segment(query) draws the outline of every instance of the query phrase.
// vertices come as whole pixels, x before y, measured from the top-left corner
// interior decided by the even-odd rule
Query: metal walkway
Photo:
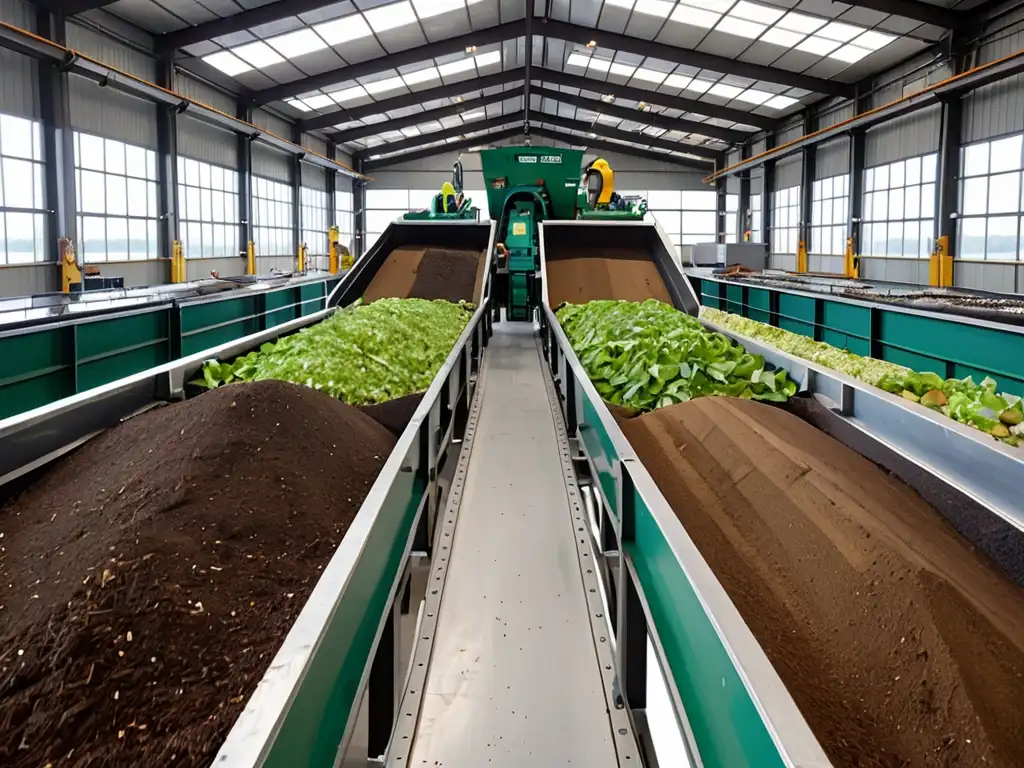
[[[532,328],[526,324],[498,324],[491,340],[481,380],[482,399],[462,491],[448,567],[410,755],[406,761],[389,760],[389,765],[442,766],[448,768],[517,767],[532,765],[604,767],[619,765],[606,696],[606,686],[592,628],[555,425]],[[415,674],[408,683],[415,695]],[[408,708],[409,690],[401,714]]]

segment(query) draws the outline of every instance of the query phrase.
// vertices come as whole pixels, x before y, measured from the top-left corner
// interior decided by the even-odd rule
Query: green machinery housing
[[[465,197],[463,186],[463,167],[460,159],[453,164],[452,181],[443,185],[440,191],[431,200],[431,205],[427,209],[409,212],[403,215],[403,220],[439,220],[443,221],[464,220],[479,220],[479,209],[473,206],[472,199]]]
[[[540,302],[538,222],[549,220],[564,220],[577,218],[627,220],[643,219],[647,204],[636,203],[619,210],[590,206],[587,200],[585,181],[581,184],[583,151],[574,149],[523,146],[482,150],[480,154],[491,219],[498,221],[495,287],[495,310],[504,305],[508,320],[529,321]]]

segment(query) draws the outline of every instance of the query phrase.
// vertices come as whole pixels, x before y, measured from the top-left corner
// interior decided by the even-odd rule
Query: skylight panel
[[[732,9],[728,15],[742,19],[769,25],[779,20],[784,14],[786,10],[755,4],[745,0],[741,0]]]
[[[610,73],[614,75],[622,76],[627,78],[632,77],[637,67],[618,63],[612,63],[610,67]]]
[[[748,103],[760,105],[771,99],[774,94],[756,89],[749,88],[736,96],[737,100]]]
[[[871,30],[866,31],[853,41],[855,45],[866,48],[873,51],[876,51],[887,45],[896,39],[894,36]]]
[[[399,129],[403,135],[408,138],[414,137],[420,135],[419,129],[415,126],[410,126]]]
[[[776,26],[769,29],[761,36],[760,41],[766,42],[786,48],[792,48],[806,36],[802,33],[782,29]]]
[[[774,109],[785,109],[798,103],[798,100],[787,96],[777,95],[763,105]]]
[[[462,114],[461,116],[463,121],[470,121],[482,118],[485,114],[484,110],[478,110]]]
[[[690,90],[702,93],[707,92],[714,84],[712,81],[704,80],[697,78],[693,78],[686,86],[686,90]]]
[[[703,28],[712,28],[721,19],[721,14],[702,8],[697,8],[692,6],[679,4],[674,10],[671,16],[671,20],[675,22]]]
[[[475,56],[476,65],[479,67],[500,63],[501,59],[501,55],[500,51],[491,51]]]
[[[410,85],[422,83],[431,80],[439,78],[439,74],[435,66],[402,75],[402,77],[406,85]]]
[[[731,16],[725,16],[719,23],[716,28],[717,31],[751,39],[756,38],[766,29],[765,25],[741,19]]]
[[[443,77],[474,69],[474,58],[466,58],[440,65],[438,68],[439,74]]]
[[[368,96],[366,90],[360,85],[357,85],[329,94],[336,102],[340,103]]]
[[[828,55],[831,57],[849,63],[854,63],[871,54],[870,50],[853,45],[846,45]]]
[[[838,22],[831,22],[817,32],[817,35],[825,38],[842,42],[847,42],[858,36],[864,30],[855,26]]]
[[[203,61],[230,76],[234,76],[252,69],[250,65],[238,57],[230,51],[225,50],[202,57]]]
[[[716,83],[709,89],[709,93],[729,99],[735,98],[742,92],[741,88],[722,83]]]
[[[636,69],[634,77],[640,80],[657,84],[661,84],[666,79],[666,73],[656,71],[642,67]]]
[[[588,67],[591,57],[577,52],[574,52],[569,55],[567,62],[568,65],[577,66],[584,68]]]
[[[667,18],[673,9],[673,3],[666,0],[636,0],[634,7],[634,11],[662,18]]]
[[[612,62],[605,60],[594,57],[591,57],[588,64],[589,69],[601,72],[608,72]]]
[[[303,100],[306,105],[313,109],[322,109],[335,106],[334,100],[329,96],[325,94],[318,94],[311,97],[308,97]]]
[[[350,15],[317,25],[312,28],[329,44],[333,46],[371,35],[372,33],[366,21],[360,13]]]
[[[301,111],[306,112],[311,111],[311,108],[299,99],[295,98],[291,99],[287,99],[285,103]]]
[[[283,57],[264,42],[260,41],[250,43],[231,49],[237,56],[256,68],[261,68],[270,66],[284,61]]]
[[[825,20],[799,13],[791,12],[777,22],[777,26],[787,30],[809,34],[817,30],[825,24]]]
[[[402,87],[404,86],[404,82],[400,75],[386,79],[376,81],[363,85],[367,92],[371,94],[376,94]]]
[[[309,53],[326,48],[328,44],[310,28],[306,27],[268,39],[266,42],[285,58],[290,59]]]
[[[839,47],[839,43],[835,41],[813,35],[804,40],[796,46],[797,49],[822,56],[827,55]]]
[[[461,9],[465,7],[463,0],[412,0],[417,16],[422,19]]]
[[[409,0],[403,0],[402,2],[394,3],[363,12],[363,14],[373,31],[378,33],[416,22],[416,16]]]

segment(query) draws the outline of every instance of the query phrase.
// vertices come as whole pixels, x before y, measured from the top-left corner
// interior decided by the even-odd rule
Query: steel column
[[[740,180],[739,195],[737,210],[737,221],[739,229],[737,235],[740,242],[745,241],[745,233],[751,229],[750,199],[751,191],[751,182],[749,170],[748,172],[739,175]],[[748,141],[740,145],[740,154],[741,160],[749,158],[752,149]]]
[[[769,258],[772,252],[772,231],[773,223],[772,198],[774,193],[776,160],[770,159],[763,164],[761,203],[761,230],[764,241],[768,246]],[[768,132],[765,138],[767,150],[775,147],[776,139],[774,132]]]
[[[340,226],[340,222],[336,221],[336,213],[337,209],[336,198],[336,194],[337,174],[328,172],[326,182],[326,195],[327,217],[328,226]],[[336,160],[337,147],[335,143],[331,141],[327,141],[326,152],[328,157],[332,160]]]
[[[801,193],[801,203],[799,239],[803,244],[803,250],[798,243],[798,260],[797,271],[808,271],[806,256],[811,247],[813,198],[812,192],[816,174],[816,145],[810,145],[804,148],[802,158]],[[816,128],[816,120],[813,110],[809,109],[803,113],[803,126],[804,136],[812,133]],[[803,254],[801,263],[801,253]]]
[[[297,258],[298,251],[302,243],[301,195],[302,185],[302,155],[297,155],[292,159],[291,176],[291,185],[293,198],[292,217],[293,242],[292,255]],[[292,139],[294,143],[301,146],[302,134],[301,128],[297,127],[293,130]]]
[[[248,243],[254,239],[253,230],[252,181],[252,158],[251,137],[238,133],[237,140],[237,158],[239,202],[239,255],[245,259],[247,255]],[[253,116],[253,108],[251,103],[241,98],[238,103],[236,117],[251,124]]]
[[[866,130],[858,129],[849,133],[849,160],[848,164],[849,182],[848,213],[848,238],[853,238],[853,251],[855,260],[863,251],[864,245],[862,241],[863,198],[864,194],[863,185],[865,165],[865,150]],[[870,94],[864,95],[859,94],[854,103],[855,113],[860,114],[870,108]]]
[[[357,259],[361,257],[366,247],[365,238],[365,182],[361,179],[353,179],[353,225],[354,251],[353,256]],[[356,154],[353,158],[353,169],[362,176],[364,167],[364,160]]]
[[[177,108],[157,105],[158,159],[159,166],[158,183],[158,211],[159,217],[158,254],[161,258],[170,259],[173,255],[173,243],[180,237],[177,162]],[[173,90],[173,80],[174,68],[172,54],[164,54],[158,61],[158,85],[169,90]]]
[[[715,182],[716,194],[716,199],[717,243],[723,243],[727,242],[727,177],[722,177]]]
[[[45,205],[49,212],[47,219],[46,261],[58,262],[61,257],[58,239],[65,237],[77,243],[77,229],[73,130],[71,126],[68,90],[68,75],[54,60],[42,58],[38,62],[41,112],[43,131]],[[50,12],[41,9],[37,14],[37,28],[39,35],[62,45],[66,43],[65,17],[61,11]],[[59,286],[60,275],[54,279]]]

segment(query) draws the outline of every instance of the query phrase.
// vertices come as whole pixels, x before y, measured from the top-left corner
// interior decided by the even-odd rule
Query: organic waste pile
[[[736,315],[704,307],[701,316],[708,321],[741,334],[762,340],[785,352],[843,373],[941,413],[955,420],[983,431],[1007,444],[1018,447],[1024,445],[1024,407],[1020,397],[1007,393],[999,393],[997,381],[989,377],[976,384],[971,376],[961,379],[945,379],[932,372],[918,373],[902,366],[868,357],[863,357],[804,336]]]
[[[149,411],[99,435],[62,460],[0,512],[0,764],[8,768],[59,766],[208,766],[285,637],[397,441],[387,430],[353,407],[292,383],[266,381],[221,388],[196,398]]]
[[[281,380],[304,385],[356,406],[381,403],[427,390],[471,318],[471,305],[419,299],[379,299],[373,303],[355,305],[337,312],[327,319],[227,363],[211,360],[204,365],[202,378],[192,383],[209,389],[238,381]]]
[[[768,370],[763,356],[750,354],[724,335],[707,331],[696,319],[657,300],[649,299],[643,302],[595,301],[580,305],[567,304],[557,310],[556,315],[579,359],[598,392],[608,402],[642,411],[664,407],[706,395],[720,395],[782,403],[796,392],[796,385],[783,370]]]
[[[1019,768],[1024,765],[1024,735],[1020,708],[1024,697],[1024,593],[986,560],[914,491],[882,469],[786,410],[732,398],[712,397],[674,405],[620,421],[624,434],[731,599],[796,703],[835,768]]]

